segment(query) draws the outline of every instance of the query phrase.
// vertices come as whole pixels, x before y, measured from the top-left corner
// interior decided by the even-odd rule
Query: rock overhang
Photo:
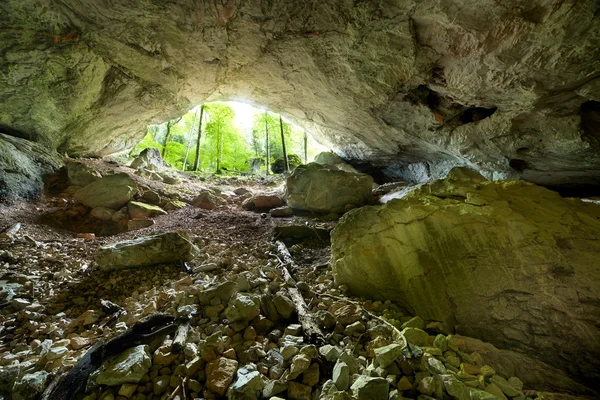
[[[571,6],[560,1],[535,1],[529,5],[489,2],[463,7],[455,1],[421,1],[364,2],[351,7],[343,2],[293,2],[278,0],[265,5],[258,1],[197,4],[189,0],[166,4],[135,1],[119,4],[106,4],[88,0],[67,0],[51,7],[49,0],[9,0],[0,6],[6,18],[0,50],[4,56],[0,89],[0,126],[73,155],[104,155],[130,147],[143,136],[147,124],[170,118],[200,102],[243,97],[264,105],[296,121],[346,159],[380,172],[384,178],[401,177],[417,181],[441,177],[454,165],[468,165],[497,178],[519,177],[546,184],[583,183],[597,185],[600,180],[600,153],[597,146],[600,81],[599,49],[595,44],[600,37],[599,4],[584,1]]]

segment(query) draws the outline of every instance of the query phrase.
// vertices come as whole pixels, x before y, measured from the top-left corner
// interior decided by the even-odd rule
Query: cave
[[[0,400],[152,400],[157,399],[386,400],[599,399],[600,395],[600,3],[592,1],[533,0],[528,3],[488,1],[467,4],[454,0],[326,1],[192,0],[4,0],[0,2],[0,262]]]

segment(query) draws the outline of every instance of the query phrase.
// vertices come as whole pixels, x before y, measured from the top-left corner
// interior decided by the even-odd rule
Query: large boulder
[[[314,162],[319,164],[332,166],[344,171],[348,172],[359,173],[354,167],[349,164],[336,154],[332,152],[321,152],[315,157]]]
[[[100,173],[84,163],[70,160],[72,161],[66,161],[65,164],[70,185],[83,187],[88,185],[94,182],[102,177]]]
[[[285,197],[289,206],[296,209],[318,212],[344,212],[348,206],[362,206],[370,202],[373,183],[373,179],[367,174],[353,173],[340,170],[335,167],[312,163],[297,167],[287,180]]]
[[[540,359],[566,370],[573,377],[599,387],[600,377],[600,310],[597,306],[600,301],[600,206],[575,199],[565,199],[553,191],[521,181],[486,181],[483,177],[464,171],[452,171],[447,179],[426,184],[401,199],[393,200],[382,206],[365,207],[346,214],[332,233],[332,264],[336,282],[347,285],[357,295],[397,301],[412,313],[428,320],[442,321],[448,329],[492,343],[500,348],[509,348],[536,354]]]
[[[105,270],[118,270],[127,268],[148,266],[157,264],[181,262],[190,260],[199,254],[199,249],[187,238],[176,232],[169,232],[161,234],[133,239],[102,247],[98,251],[96,257],[96,261],[101,268]]]
[[[159,150],[155,148],[146,148],[136,157],[130,165],[131,168],[138,169],[144,169],[156,171],[161,170],[169,166],[164,162]]]
[[[94,182],[79,190],[75,194],[75,198],[82,203],[92,208],[101,206],[117,210],[126,205],[139,192],[136,184],[130,176],[124,173],[117,174],[106,176]]]

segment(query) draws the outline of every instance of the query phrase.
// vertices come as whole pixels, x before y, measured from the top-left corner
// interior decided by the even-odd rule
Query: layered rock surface
[[[203,101],[244,98],[266,106],[301,124],[347,159],[366,161],[383,168],[387,174],[422,180],[445,172],[454,164],[469,164],[489,173],[521,175],[532,181],[548,183],[598,183],[600,160],[597,149],[600,82],[598,3],[593,1],[536,0],[528,3],[485,1],[466,6],[454,0],[363,2],[353,5],[340,1],[270,1],[195,2],[190,0],[166,3],[137,0],[117,4],[90,0],[7,0],[0,3],[0,14],[4,16],[0,44],[0,125],[12,134],[42,142],[73,155],[90,154],[104,155],[127,148],[142,138],[149,123],[166,120]]]
[[[597,304],[600,298],[600,278],[597,272],[600,265],[600,206],[574,199],[563,199],[555,192],[520,181],[487,182],[482,177],[455,170],[445,179],[426,184],[401,199],[392,201],[383,206],[361,208],[345,215],[332,233],[332,263],[337,283],[347,285],[355,293],[373,298],[396,300],[413,313],[429,320],[441,321],[449,329],[490,342],[499,347],[535,353],[540,358],[567,371],[574,377],[597,386],[600,349],[600,332],[596,323],[600,316]]]

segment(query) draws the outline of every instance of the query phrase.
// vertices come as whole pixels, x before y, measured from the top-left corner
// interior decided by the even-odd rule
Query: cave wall
[[[0,131],[38,141],[73,155],[104,155],[130,147],[143,137],[147,125],[169,119],[204,101],[243,99],[279,112],[303,126],[346,159],[383,169],[387,176],[408,177],[416,180],[440,177],[453,165],[469,165],[494,178],[522,177],[547,184],[600,183],[600,157],[595,104],[600,98],[600,4],[593,1],[536,0],[531,2],[486,0],[467,5],[461,0],[377,1],[189,0],[160,1],[156,0],[7,0],[0,3],[0,111]]]

